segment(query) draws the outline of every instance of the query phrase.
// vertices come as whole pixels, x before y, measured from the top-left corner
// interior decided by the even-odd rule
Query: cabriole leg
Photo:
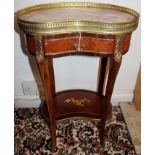
[[[105,132],[105,128],[106,120],[111,113],[112,107],[111,102],[110,102],[114,86],[117,75],[121,64],[122,56],[122,47],[123,43],[124,35],[116,35],[115,38],[115,43],[114,56],[110,58],[110,65],[108,78],[107,83],[105,94],[105,102],[103,106],[102,105],[101,116],[102,117],[101,120],[102,120],[101,123],[102,123],[101,126],[101,142],[102,146],[104,146]]]
[[[38,66],[42,80],[44,88],[46,102],[50,119],[50,128],[51,132],[52,146],[52,152],[56,152],[57,151],[56,138],[56,126],[55,113],[55,109],[53,99],[55,92],[54,72],[53,69],[53,63],[50,58],[44,58],[44,55],[42,45],[42,37],[38,36],[36,36],[36,44],[37,48],[36,53],[36,57]]]

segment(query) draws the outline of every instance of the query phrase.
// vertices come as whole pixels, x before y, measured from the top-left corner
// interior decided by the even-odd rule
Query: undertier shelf
[[[54,100],[55,116],[57,120],[63,119],[71,117],[87,117],[96,119],[100,119],[102,114],[110,110],[111,108],[111,104],[106,104],[105,102],[105,98],[104,96],[92,91],[84,90],[67,90],[65,91],[59,92],[54,96]],[[49,116],[46,102],[43,102],[41,106],[41,111],[44,117],[48,122],[49,120]]]

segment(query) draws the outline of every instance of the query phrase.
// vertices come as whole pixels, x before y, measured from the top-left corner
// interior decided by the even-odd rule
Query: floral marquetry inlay
[[[80,99],[71,98],[67,98],[69,99],[65,99],[64,103],[73,104],[79,106],[86,106],[84,105],[91,102],[86,98]]]

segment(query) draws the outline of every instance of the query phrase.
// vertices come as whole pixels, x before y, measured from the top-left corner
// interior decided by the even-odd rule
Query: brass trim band
[[[21,29],[26,33],[35,34],[33,35],[38,35],[45,34],[43,35],[54,34],[66,33],[79,32],[97,33],[100,34],[116,34],[129,33],[136,29],[137,25],[138,25],[139,15],[137,12],[131,9],[119,6],[107,4],[84,2],[65,2],[63,3],[55,3],[45,4],[29,7],[21,10],[17,12],[17,17],[18,23]],[[104,23],[88,21],[72,21],[52,22],[44,23],[34,22],[30,22],[22,20],[21,17],[23,15],[33,11],[54,8],[61,8],[64,7],[84,7],[89,8],[87,7],[104,9],[105,8],[112,9],[125,12],[130,14],[134,16],[135,17],[133,21],[132,22],[120,23]]]

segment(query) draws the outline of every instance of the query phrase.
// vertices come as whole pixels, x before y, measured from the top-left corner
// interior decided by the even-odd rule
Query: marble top
[[[91,8],[69,7],[71,8],[58,8],[39,10],[33,11],[28,13],[21,16],[20,19],[25,21],[32,22],[45,23],[50,22],[69,21],[90,21],[94,22],[111,23],[121,23],[132,22],[135,18],[134,16],[128,13],[116,10],[109,9]]]
[[[75,2],[65,2],[63,3],[55,3],[43,4],[26,8],[21,10],[17,12],[17,17],[18,23],[20,27],[24,32],[32,34],[44,34],[42,35],[55,34],[67,33],[78,32],[83,32],[101,34],[116,34],[129,33],[136,29],[138,24],[139,14],[135,11],[131,9],[119,6],[109,4],[97,3]]]

